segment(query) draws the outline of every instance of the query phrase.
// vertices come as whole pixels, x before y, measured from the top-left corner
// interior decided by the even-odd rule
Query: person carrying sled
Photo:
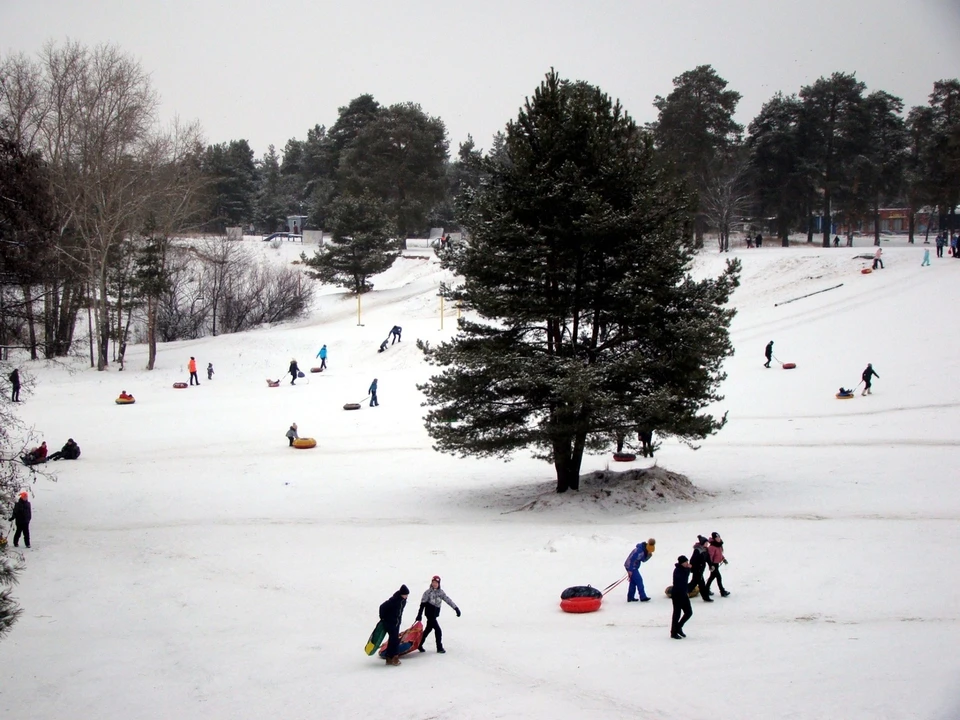
[[[723,540],[718,532],[712,532],[707,550],[709,555],[711,571],[706,586],[708,594],[712,583],[716,580],[722,597],[728,597],[731,593],[724,588],[720,571],[720,565],[727,563],[723,550]]]
[[[370,397],[370,401],[369,406],[371,407],[378,406],[379,404],[377,396],[378,383],[378,379],[374,378],[371,384],[368,389],[368,393]]]
[[[19,396],[21,385],[19,370],[16,367],[8,376],[9,381],[11,382],[12,389],[11,402],[20,402]]]
[[[31,545],[29,526],[32,518],[32,512],[27,492],[23,491],[19,493],[19,498],[14,506],[10,521],[14,522],[16,529],[13,541],[14,548],[18,546],[22,534],[26,548],[30,549]]]
[[[290,427],[286,433],[286,437],[288,438],[289,442],[289,446],[292,447],[294,440],[299,438],[296,423],[292,423]]]
[[[681,639],[686,637],[683,627],[693,614],[692,608],[688,594],[688,581],[691,570],[691,564],[686,556],[680,555],[675,565],[671,595],[673,609],[670,635],[671,639]]]
[[[195,357],[191,356],[188,363],[189,379],[189,383],[191,386],[195,384],[199,386],[199,382],[197,374],[197,365]]]
[[[61,459],[75,460],[80,456],[81,452],[77,443],[71,438],[69,438],[62,448],[48,457],[48,461],[55,461]]]
[[[400,630],[402,619],[402,614],[410,591],[404,583],[391,597],[379,606],[379,618],[388,636],[387,648],[384,653],[387,665],[400,666],[399,653]]]
[[[446,594],[440,587],[441,580],[440,576],[434,575],[429,587],[423,594],[416,620],[420,621],[425,613],[427,620],[427,624],[417,649],[421,652],[425,652],[424,643],[431,631],[435,631],[437,653],[445,653],[442,643],[442,630],[437,621],[441,608],[441,602],[445,602],[452,607],[458,619],[461,615],[461,610]]]
[[[639,593],[639,602],[646,602],[650,600],[645,591],[642,577],[639,570],[642,563],[649,560],[655,550],[655,538],[649,538],[647,542],[637,544],[624,563],[624,567],[628,574],[630,579],[627,598],[627,602],[634,602],[638,600],[634,595]]]
[[[327,350],[327,346],[324,344],[319,351],[316,357],[318,357],[321,361],[320,368],[321,370],[326,369],[327,365],[326,366]]]
[[[708,544],[708,539],[704,536],[698,535],[697,541],[694,545],[692,554],[690,558],[691,576],[688,592],[692,592],[694,588],[698,589],[701,598],[706,602],[713,602],[705,583],[704,574],[709,563]]]
[[[765,368],[770,368],[770,364],[773,356],[773,349],[774,343],[773,341],[769,341],[765,348],[764,354],[766,359],[766,363],[764,365]]]
[[[206,369],[208,380],[212,380],[212,378],[214,374],[214,370],[213,366],[211,361],[208,365]]]
[[[393,339],[391,345],[395,342],[401,341],[401,337],[402,329],[400,326],[396,325],[391,328],[390,335]]]
[[[872,385],[871,381],[873,377],[879,378],[880,376],[876,373],[872,367],[873,366],[869,362],[862,374],[862,380],[865,385],[861,395],[862,396],[872,393],[871,389]]]
[[[291,385],[295,385],[295,380],[297,379],[299,372],[299,368],[296,359],[291,359],[289,367],[288,372],[291,376]]]
[[[46,462],[48,449],[44,440],[41,445],[31,451],[22,457],[22,460],[25,465],[30,466]]]

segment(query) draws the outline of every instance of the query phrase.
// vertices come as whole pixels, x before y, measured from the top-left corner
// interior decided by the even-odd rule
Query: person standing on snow
[[[876,373],[872,367],[873,366],[869,362],[862,374],[862,380],[866,385],[861,393],[861,397],[867,394],[872,394],[871,388],[872,386],[872,377],[875,377],[879,379],[880,376]]]
[[[19,394],[21,387],[21,383],[19,371],[16,367],[9,375],[8,378],[11,383],[12,389],[11,402],[19,402]]]
[[[214,374],[214,370],[213,366],[211,361],[208,365],[206,369],[208,380],[212,380],[212,378]]]
[[[377,378],[374,378],[368,390],[368,394],[370,395],[370,401],[369,406],[371,407],[378,406],[379,404],[377,396],[378,380]]]
[[[709,563],[709,556],[707,548],[708,544],[708,539],[702,535],[698,535],[697,541],[694,545],[690,561],[692,574],[689,586],[691,592],[694,587],[698,588],[700,596],[705,602],[713,602],[704,580],[704,574]]]
[[[321,361],[320,368],[321,370],[326,369],[327,365],[326,366],[327,350],[327,346],[324,344],[319,351],[316,357],[318,357]]]
[[[874,255],[873,263],[872,267],[875,271],[878,267],[881,269],[885,269],[881,258],[882,252],[882,248],[878,246]]]
[[[298,365],[296,359],[291,359],[290,366],[289,364],[288,372],[291,376],[291,385],[295,385],[295,380],[297,379],[299,371]]]
[[[410,591],[404,583],[390,598],[379,606],[379,618],[388,636],[388,644],[384,653],[387,665],[397,666],[401,664],[399,658],[399,650],[400,630],[403,611]]]
[[[706,586],[709,594],[712,583],[716,580],[722,597],[728,597],[731,593],[724,589],[720,572],[720,564],[727,564],[723,550],[723,541],[718,532],[712,532],[708,548],[711,570]]]
[[[292,447],[294,440],[299,438],[298,434],[297,425],[296,423],[292,423],[290,427],[286,433],[286,437],[288,438],[289,442],[289,446]]]
[[[462,615],[457,605],[446,594],[440,587],[441,580],[440,576],[434,575],[429,587],[423,594],[416,620],[420,621],[425,613],[427,620],[427,624],[418,647],[419,652],[425,652],[423,645],[431,631],[435,631],[437,653],[445,653],[442,643],[442,630],[437,621],[441,608],[441,602],[445,602],[453,608],[458,618]]]
[[[655,549],[655,539],[651,538],[645,543],[638,543],[624,563],[624,567],[630,578],[627,598],[627,602],[634,602],[638,600],[634,595],[639,592],[639,602],[646,602],[650,600],[645,592],[643,580],[639,571],[640,565],[650,559]]]
[[[686,637],[683,627],[693,614],[692,608],[688,594],[688,580],[690,572],[690,563],[686,556],[680,555],[675,565],[671,595],[673,609],[670,636],[673,639],[681,639]]]
[[[19,498],[14,507],[10,520],[15,523],[16,529],[13,541],[14,547],[18,547],[21,536],[23,536],[26,548],[30,549],[31,545],[29,527],[32,517],[32,512],[27,492],[23,491],[19,494]]]
[[[401,341],[402,328],[396,325],[391,328],[390,334],[393,338],[391,345],[395,342]]]
[[[198,385],[200,384],[198,379],[197,372],[197,365],[195,357],[191,356],[188,365],[188,369],[190,377],[189,384],[194,386],[194,384]]]
[[[929,248],[925,248],[923,257],[921,267],[928,266],[930,265],[930,253]]]
[[[774,343],[773,341],[769,341],[765,348],[764,354],[766,359],[765,368],[769,368],[773,355],[773,349]]]

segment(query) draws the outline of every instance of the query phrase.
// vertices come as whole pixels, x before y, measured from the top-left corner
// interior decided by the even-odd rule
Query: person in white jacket
[[[425,652],[423,645],[431,631],[435,631],[436,644],[438,653],[445,653],[442,643],[442,631],[437,621],[441,606],[441,602],[445,602],[453,608],[457,617],[461,617],[461,611],[452,599],[447,596],[440,586],[441,578],[436,574],[432,579],[429,588],[424,592],[416,620],[420,621],[425,613],[427,618],[427,624],[418,648],[419,652]]]
[[[882,248],[878,246],[874,255],[873,266],[873,270],[877,269],[878,265],[880,269],[884,269],[883,263],[881,258],[882,252]]]

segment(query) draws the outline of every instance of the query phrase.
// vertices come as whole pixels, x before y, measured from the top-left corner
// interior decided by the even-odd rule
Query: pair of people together
[[[442,630],[438,622],[441,606],[444,601],[453,608],[457,617],[461,617],[461,611],[454,601],[441,589],[441,577],[435,574],[431,580],[429,588],[423,593],[416,620],[420,622],[425,614],[427,623],[417,649],[421,652],[425,652],[424,643],[431,632],[435,633],[436,646],[437,652],[442,654],[446,652],[442,644]],[[400,630],[403,610],[410,591],[405,584],[379,607],[379,617],[388,637],[387,647],[384,654],[387,665],[399,665]]]

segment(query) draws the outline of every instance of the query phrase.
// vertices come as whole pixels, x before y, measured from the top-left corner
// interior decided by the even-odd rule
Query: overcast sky
[[[789,94],[833,71],[855,72],[870,90],[882,89],[902,97],[907,107],[925,103],[935,80],[960,76],[960,0],[475,0],[471,2],[398,0],[232,0],[226,3],[212,0],[0,0],[0,54],[36,53],[46,41],[76,40],[88,45],[111,41],[139,60],[162,98],[161,119],[199,120],[210,143],[246,138],[259,158],[271,143],[280,151],[289,138],[305,139],[309,127],[334,124],[339,108],[361,94],[370,93],[383,105],[411,101],[446,122],[452,155],[469,133],[484,150],[553,66],[563,78],[590,82],[618,99],[639,123],[655,119],[654,96],[669,94],[674,77],[701,64],[711,64],[742,96],[736,119],[746,125],[776,90]]]

